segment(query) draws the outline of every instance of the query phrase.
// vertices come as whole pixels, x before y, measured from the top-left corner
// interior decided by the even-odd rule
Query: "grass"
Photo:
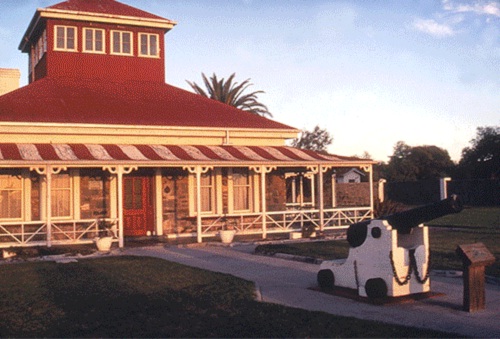
[[[486,274],[500,278],[500,208],[490,207],[482,208],[468,208],[457,214],[451,214],[428,223],[431,227],[429,236],[430,240],[431,264],[431,269],[454,270],[462,270],[462,263],[455,251],[458,245],[482,242],[497,259],[493,265],[486,267]],[[329,260],[347,258],[349,249],[349,245],[346,240],[337,240],[322,242],[308,242],[289,244],[267,245],[261,245],[256,248],[256,253],[285,253]]]
[[[154,258],[134,257],[108,257],[96,259],[83,259],[76,263],[58,264],[51,262],[30,262],[0,265],[0,337],[440,337],[453,335],[445,333],[336,316],[320,312],[312,312],[273,304],[261,303],[254,300],[254,283],[227,275],[200,270]]]
[[[486,228],[486,229],[500,231],[500,207],[478,207],[474,208],[466,208],[461,212],[457,214],[451,214],[428,222],[427,225],[432,226],[448,226],[477,229]]]

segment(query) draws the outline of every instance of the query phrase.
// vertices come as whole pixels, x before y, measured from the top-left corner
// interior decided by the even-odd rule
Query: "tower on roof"
[[[29,54],[29,83],[45,77],[53,77],[99,79],[118,81],[140,81],[165,82],[165,51],[164,34],[175,26],[176,22],[158,16],[121,3],[114,0],[68,0],[52,6],[37,10],[19,46],[20,51]]]

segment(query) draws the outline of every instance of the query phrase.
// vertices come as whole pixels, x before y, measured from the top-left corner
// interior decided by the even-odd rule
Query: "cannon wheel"
[[[320,288],[325,289],[331,289],[333,288],[335,283],[335,279],[334,275],[332,271],[328,269],[323,269],[318,272],[317,277],[317,281]]]
[[[381,278],[374,278],[366,281],[365,285],[365,289],[366,293],[369,298],[382,298],[386,297],[388,292],[388,288],[386,282]]]

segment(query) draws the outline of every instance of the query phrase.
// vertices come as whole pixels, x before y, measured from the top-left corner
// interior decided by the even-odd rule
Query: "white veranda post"
[[[330,166],[326,166],[318,165],[318,191],[319,197],[318,201],[319,207],[319,212],[320,232],[323,232],[324,228],[324,178],[323,174],[327,172],[332,167]]]
[[[196,166],[184,167],[183,169],[196,176],[196,206],[197,228],[197,242],[200,243],[202,242],[202,223],[201,194],[201,175],[208,172],[209,170],[213,169],[213,166],[204,166],[198,165]]]
[[[267,219],[266,215],[267,211],[266,204],[267,206],[266,199],[266,175],[277,168],[276,166],[267,166],[263,165],[259,166],[250,167],[250,169],[259,174],[261,179],[260,185],[260,189],[261,197],[260,196],[261,203],[261,207],[262,229],[262,237],[264,240],[267,236]]]
[[[124,247],[124,237],[123,214],[123,174],[129,174],[133,171],[139,168],[136,166],[124,167],[126,166],[117,166],[115,167],[103,167],[103,170],[106,170],[113,174],[117,176],[117,193],[118,197],[117,201],[118,209],[118,227],[119,233],[118,237],[119,241],[119,247],[122,248]]]
[[[362,170],[369,173],[369,186],[370,202],[371,218],[375,217],[374,216],[374,196],[373,177],[373,165],[369,164],[371,165],[363,166],[361,168]]]

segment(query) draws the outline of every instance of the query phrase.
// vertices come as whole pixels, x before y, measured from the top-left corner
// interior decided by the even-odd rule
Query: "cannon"
[[[323,289],[330,289],[339,287],[356,290],[359,296],[371,298],[394,297],[430,292],[429,267],[429,251],[428,228],[422,223],[453,213],[459,213],[463,207],[460,199],[456,194],[448,198],[436,203],[423,206],[375,219],[364,221],[350,225],[347,231],[347,240],[350,246],[348,258],[343,261],[336,260],[323,262],[317,275],[318,284]]]

